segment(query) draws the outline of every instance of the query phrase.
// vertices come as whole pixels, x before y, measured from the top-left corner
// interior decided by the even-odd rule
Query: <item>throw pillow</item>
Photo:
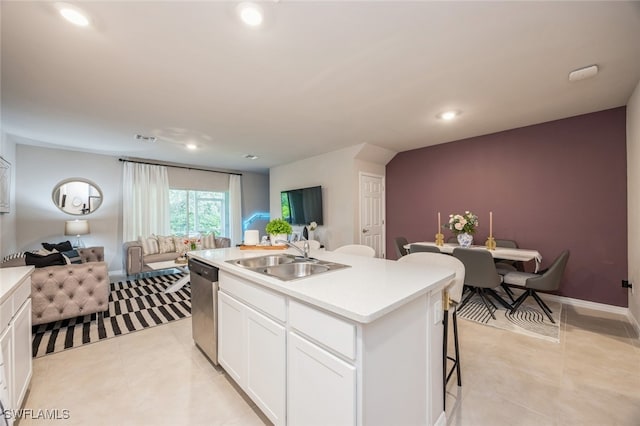
[[[61,253],[64,257],[67,264],[78,264],[82,263],[82,260],[77,250],[71,250],[69,251],[63,252]]]
[[[43,249],[33,250],[29,252],[40,256],[46,256],[53,253],[58,253],[59,251],[55,249],[51,250],[49,250],[42,248]]]
[[[215,241],[215,235],[212,231],[212,233],[203,235],[201,238],[202,243],[202,248],[205,249],[212,249],[216,248]]]
[[[49,251],[58,250],[56,251],[61,252],[73,250],[72,244],[68,241],[63,241],[65,242],[55,243],[54,244],[48,243],[42,243],[43,248]]]
[[[175,236],[173,237],[175,248],[176,248],[175,252],[182,253],[190,250],[189,245],[189,241],[188,237],[180,236]]]
[[[140,236],[138,240],[142,246],[144,255],[152,254],[156,254],[159,253],[158,240],[154,237],[145,238],[141,236]]]
[[[160,253],[167,253],[176,252],[176,248],[174,242],[174,240],[172,236],[156,236],[158,242],[159,252]]]
[[[62,254],[60,253],[53,253],[45,256],[41,256],[36,254],[30,253],[25,253],[25,265],[32,265],[38,268],[60,265],[65,265],[66,263]]]

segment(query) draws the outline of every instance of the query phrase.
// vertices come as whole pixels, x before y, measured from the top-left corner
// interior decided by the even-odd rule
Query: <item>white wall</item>
[[[10,136],[2,132],[0,135],[0,155],[11,164],[10,201],[10,213],[0,213],[0,260],[5,256],[17,251],[16,234],[16,218],[15,185],[15,162],[15,150],[16,144]]]
[[[385,165],[396,153],[385,149],[365,144],[361,144],[276,167],[270,168],[270,218],[281,217],[280,194],[282,190],[293,189],[321,185],[323,190],[323,214],[324,224],[315,231],[315,238],[331,250],[343,245],[359,242],[359,172],[366,172],[385,176]]]
[[[634,91],[627,105],[627,189],[628,211],[628,279],[634,286],[633,292],[629,291],[629,312],[635,319],[636,325],[640,323],[640,225],[639,221],[640,215],[640,102],[640,81]]]
[[[122,164],[117,157],[103,155],[47,148],[18,144],[16,148],[15,180],[16,194],[16,208],[11,210],[17,217],[15,222],[17,247],[13,247],[6,254],[16,251],[41,248],[41,242],[55,242],[73,239],[73,236],[64,236],[64,221],[79,217],[66,214],[57,209],[52,200],[52,192],[55,185],[62,180],[72,177],[83,177],[97,184],[103,192],[103,203],[96,212],[83,217],[90,221],[91,234],[81,237],[87,246],[96,245],[105,247],[105,261],[109,264],[109,272],[122,272]],[[268,211],[269,206],[268,195],[269,187],[267,175],[244,172],[243,177],[243,217],[246,211]],[[6,238],[3,231],[2,242]]]
[[[74,236],[64,236],[64,222],[80,217],[64,213],[55,206],[52,200],[52,192],[57,183],[65,179],[76,177],[88,179],[99,186],[103,194],[102,204],[95,212],[81,217],[89,221],[91,233],[82,237],[86,246],[103,246],[105,250],[105,259],[111,271],[121,271],[122,223],[121,217],[122,205],[121,164],[116,157],[18,144],[16,148],[16,183],[17,241],[19,250],[39,249],[42,242],[73,241]]]

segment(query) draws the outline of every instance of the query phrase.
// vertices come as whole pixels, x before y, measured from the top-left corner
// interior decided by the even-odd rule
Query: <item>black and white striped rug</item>
[[[94,314],[33,326],[32,354],[34,358],[58,352],[101,340],[126,334],[146,328],[189,317],[191,316],[191,291],[189,283],[174,293],[163,293],[167,287],[184,275],[182,274],[169,274],[129,281],[110,283],[109,310],[101,314]]]
[[[458,317],[486,325],[523,334],[557,343],[560,341],[560,329],[562,304],[554,301],[545,301],[551,309],[555,324],[550,321],[532,297],[528,298],[516,311],[512,313],[494,300],[493,301],[498,309],[492,310],[496,317],[495,321],[491,316],[479,296],[474,295],[464,307],[458,311]],[[505,300],[509,300],[507,295],[498,290],[498,292]]]

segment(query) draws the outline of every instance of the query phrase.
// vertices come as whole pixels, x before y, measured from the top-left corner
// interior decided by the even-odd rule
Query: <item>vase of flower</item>
[[[457,237],[458,242],[461,247],[468,247],[472,245],[473,241],[473,234],[478,224],[478,217],[469,211],[465,211],[465,214],[449,214],[449,222],[444,226],[449,228]]]
[[[469,233],[458,233],[457,236],[458,244],[462,247],[466,248],[470,247],[473,243],[473,235]]]

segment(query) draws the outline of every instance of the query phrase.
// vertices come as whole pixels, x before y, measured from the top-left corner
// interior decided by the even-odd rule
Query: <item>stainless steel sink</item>
[[[335,270],[349,267],[349,265],[340,264],[311,258],[304,258],[286,254],[279,254],[275,255],[268,255],[251,258],[244,258],[226,261],[253,271],[265,275],[277,278],[284,281],[289,281],[307,277]]]
[[[250,258],[245,258],[233,260],[228,262],[230,263],[250,269],[283,264],[287,264],[291,263],[295,261],[295,256],[290,255],[286,254],[277,254],[273,255],[267,255],[258,257]]]
[[[320,273],[329,271],[330,269],[328,266],[315,263],[304,262],[306,263],[298,262],[297,263],[283,264],[258,269],[255,271],[267,275],[269,275],[286,281],[301,278]]]

